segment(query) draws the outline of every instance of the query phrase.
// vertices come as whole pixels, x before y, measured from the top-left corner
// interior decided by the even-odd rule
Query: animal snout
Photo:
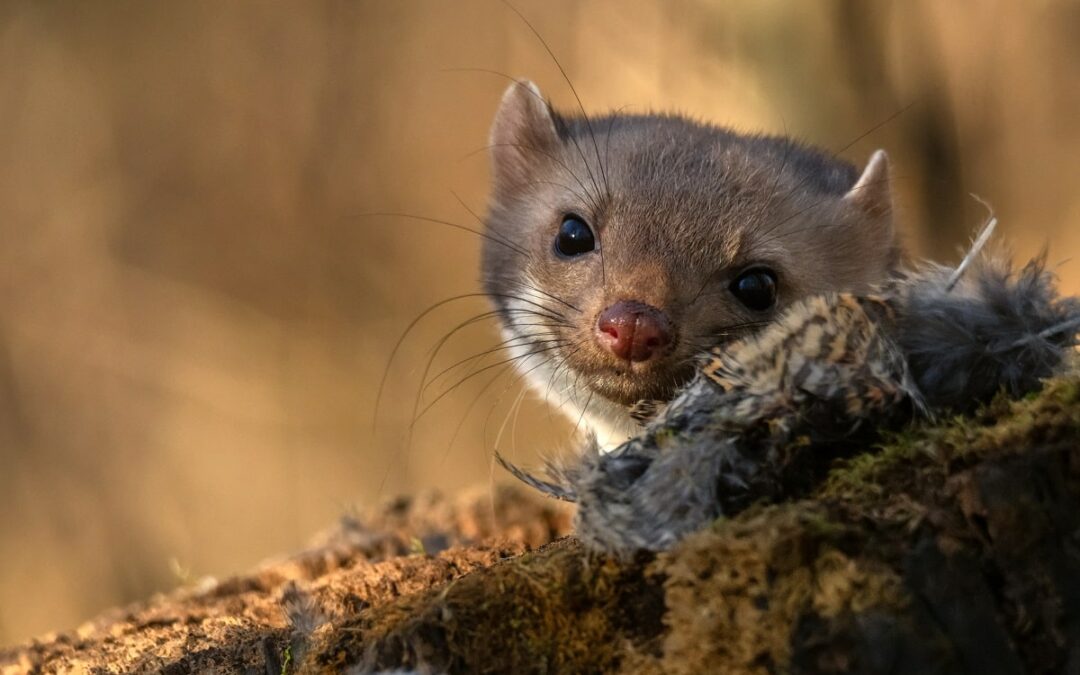
[[[634,362],[646,361],[664,350],[671,342],[671,322],[664,312],[654,307],[640,302],[623,300],[611,305],[600,313],[597,323],[598,338],[601,344],[619,359]]]

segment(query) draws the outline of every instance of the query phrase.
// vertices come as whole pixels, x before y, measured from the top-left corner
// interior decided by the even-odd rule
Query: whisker
[[[793,143],[787,143],[785,150],[779,169],[774,172],[773,181],[769,191],[768,197],[752,220],[752,228],[757,229],[764,222],[764,218],[766,214],[771,207],[777,192],[777,188],[785,170],[793,147]],[[785,123],[785,136],[787,136],[787,128]]]
[[[529,29],[541,44],[557,67],[563,79],[571,91],[577,103],[591,137],[597,161],[601,166],[597,167],[602,171],[603,167],[600,158],[599,150],[592,127],[591,122],[586,112],[580,97],[577,91],[562,65],[547,42],[531,22],[527,19],[523,13],[507,0],[503,0],[503,4],[512,10]],[[589,165],[579,147],[579,151],[588,170]],[[606,178],[605,174],[605,187],[607,188]]]
[[[552,377],[549,379],[544,398],[545,404],[549,406],[549,395],[557,374],[559,373],[559,370],[568,366],[570,361],[584,346],[588,340],[580,339],[575,342],[567,346],[573,348],[568,350],[553,370]]]
[[[473,292],[450,297],[437,302],[425,309],[411,321],[401,334],[393,346],[382,374],[376,392],[376,397],[372,415],[372,427],[373,433],[377,426],[377,422],[390,372],[397,356],[407,337],[424,318],[440,308],[453,302],[475,298],[489,298],[514,299],[534,306],[545,311],[540,312],[526,308],[504,308],[502,312],[528,313],[557,322],[563,321],[562,314],[555,312],[548,314],[549,308],[528,299],[511,294],[501,293],[495,294],[480,292]]]
[[[527,19],[523,13],[507,0],[502,0],[503,4],[509,8],[528,28],[544,48],[558,69],[562,77],[571,91],[586,122],[587,126],[592,130],[580,98],[576,90],[562,65],[546,41],[532,23]],[[600,193],[599,186],[596,181],[596,177],[583,151],[574,136],[570,134],[570,139],[574,144],[583,162],[591,180],[599,195]],[[597,148],[597,158],[599,162],[599,153]]]
[[[723,335],[731,332],[770,325],[775,321],[763,319],[738,323],[734,324],[729,324],[715,328],[699,334],[692,335],[690,339],[706,339],[712,336]]]
[[[476,360],[509,348],[533,344],[537,345],[554,342],[553,338],[537,339],[545,336],[558,335],[558,332],[551,331],[529,335],[512,337],[502,341],[494,347],[484,350],[478,353],[462,359],[447,367],[431,378],[423,388],[423,393],[433,387],[438,380],[457,368]],[[509,344],[515,341],[524,341],[520,344]]]
[[[831,153],[832,157],[836,158],[842,153],[849,149],[871,134],[887,125],[909,110],[915,105],[916,101],[912,101],[890,115],[882,121],[876,124],[866,131],[856,137],[850,142],[841,148]]]
[[[417,417],[417,411],[419,408],[424,394],[428,388],[424,383],[427,381],[430,370],[441,349],[452,336],[465,327],[474,323],[479,319],[499,312],[491,312],[473,318],[463,322],[446,334],[431,351],[431,354],[426,363],[420,379],[421,386],[417,393],[413,408],[413,421],[411,426],[416,424]],[[441,393],[436,399],[436,402],[449,391]],[[542,342],[552,342],[554,341],[534,341],[538,344]]]
[[[608,124],[605,136],[605,141],[604,160],[601,165],[606,167],[609,161],[610,139],[611,133],[615,120],[620,116],[623,111],[627,109],[631,105],[627,104],[620,107],[608,116]]]
[[[588,203],[588,200],[584,198],[578,190],[559,182],[544,180],[533,180],[523,184],[526,185],[549,185],[562,188],[571,193],[583,203]]]
[[[472,400],[452,433],[445,452],[440,462],[440,467],[444,465],[446,460],[470,415],[484,395],[502,376],[513,368],[513,363],[506,363],[488,380]],[[500,394],[493,405],[493,411],[511,386],[520,381],[528,374],[531,370],[520,374],[507,385]]]
[[[798,217],[817,209],[830,202],[836,199],[835,195],[824,198],[806,207],[795,212],[780,220],[767,230],[760,234],[768,235],[774,232],[785,224]],[[783,237],[802,232],[820,226],[820,223],[812,223],[805,227],[783,233],[779,233],[769,238],[757,240],[757,245],[762,246],[766,245]],[[874,181],[870,181],[863,185],[851,189],[853,190],[861,190],[870,187],[887,183],[889,179]]]
[[[594,393],[591,389],[585,404],[574,427],[574,433],[577,433],[584,418],[593,398]]]
[[[560,297],[543,290],[531,284],[526,283],[523,281],[514,282],[516,287],[533,292],[559,303],[581,314],[582,310],[573,304]]]
[[[513,416],[510,429],[511,445],[512,450],[515,455],[517,454],[517,446],[516,442],[517,434],[517,426],[523,402],[528,392],[528,387],[522,387],[522,390],[513,408]],[[496,439],[495,447],[499,447],[499,438]]]
[[[401,212],[368,212],[342,218],[397,217],[433,224],[438,224],[462,231],[471,233],[507,248],[520,255],[528,257],[528,251],[512,243],[485,232],[479,231],[454,222],[431,217]]]
[[[522,386],[518,393],[515,397],[501,423],[495,437],[494,444],[495,448],[499,446],[503,434],[512,414],[517,408],[527,392],[527,387]]]
[[[486,296],[485,293],[476,292],[474,293],[462,294],[439,301],[428,307],[412,320],[398,338],[391,351],[376,391],[376,398],[372,418],[372,426],[373,432],[376,427],[379,413],[389,375],[396,357],[408,335],[425,317],[442,307],[456,301]]]
[[[528,144],[514,143],[496,143],[484,146],[464,155],[463,160],[497,147],[509,147],[526,150],[541,155],[557,164],[573,178],[584,193],[584,195],[564,185],[559,185],[572,192],[584,203],[596,209],[599,202],[575,171],[559,157],[543,149]],[[530,94],[547,104],[545,100],[530,89]],[[510,78],[513,82],[518,83],[517,78]]]
[[[454,385],[444,391],[422,410],[418,411],[420,407],[424,388],[422,387],[418,392],[413,404],[412,420],[407,428],[405,444],[404,465],[407,469],[415,427],[419,420],[443,398],[473,377],[490,369],[492,367],[484,367],[460,380]],[[435,352],[428,360],[421,376],[421,384],[425,381],[438,351],[436,347]],[[526,354],[519,357],[514,357],[493,365],[496,366],[513,362],[520,358],[532,355]],[[380,483],[379,493],[381,493],[383,485],[389,473],[389,466]],[[537,353],[551,349],[558,348],[558,344],[537,350],[532,353]],[[443,338],[440,347],[449,336]]]
[[[827,152],[827,156],[834,160],[839,159],[840,154],[846,151],[871,134],[887,125],[914,106],[915,102],[913,101],[890,115],[884,120],[874,125],[838,150]],[[813,173],[807,173],[799,182],[788,191],[788,194],[792,194],[806,185],[813,177]]]
[[[438,376],[429,381],[427,385],[424,384],[431,367],[441,351],[443,347],[455,334],[467,327],[476,323],[499,315],[499,311],[490,311],[474,317],[462,322],[452,329],[438,341],[436,345],[429,351],[429,357],[421,377],[421,389],[418,396],[422,395]]]
[[[496,381],[512,368],[512,364],[507,364],[497,371],[493,377],[489,379],[472,400],[456,426],[451,436],[439,466],[442,468],[471,413],[487,391],[493,386]]]
[[[538,315],[543,315],[556,320],[564,320],[565,316],[553,308],[540,304],[533,300],[512,294],[502,293],[485,293],[481,294],[491,298],[508,299],[515,299],[533,306],[548,314],[538,313]]]
[[[418,413],[414,415],[413,420],[409,427],[414,427],[427,412],[446,396],[467,381],[480,374],[486,371],[496,367],[560,348],[561,344],[556,344],[531,351],[527,353],[512,357],[488,366],[486,366],[471,374],[461,379],[452,386],[441,393]]]
[[[567,355],[560,358],[556,355],[551,361],[557,361],[554,366],[545,388],[545,392],[543,400],[545,411],[550,425],[554,426],[553,412],[550,404],[549,397],[555,379],[558,375],[563,366],[567,363]]]
[[[516,14],[522,22],[526,25],[543,47],[557,67],[563,79],[574,96],[592,143],[598,167],[602,174],[605,188],[602,192],[591,167],[574,134],[569,134],[570,139],[580,156],[597,194],[601,197],[594,206],[597,216],[610,196],[610,187],[600,154],[591,120],[587,113],[576,89],[561,63],[545,39],[523,13],[507,0],[502,0],[503,4]],[[606,265],[603,245],[599,229],[595,233],[597,240],[602,269],[602,287],[606,288]]]
[[[451,193],[462,207],[466,210],[481,227],[496,232],[500,239],[509,242],[509,238],[503,233],[497,230],[496,229],[493,224],[486,223],[475,211],[468,206],[464,200],[460,197],[456,191],[451,190]],[[528,257],[528,253],[522,248],[523,253]]]
[[[486,440],[488,427],[492,416],[497,408],[498,404],[513,385],[522,381],[529,375],[536,370],[550,363],[554,358],[549,358],[540,361],[539,363],[519,373],[503,390],[486,417],[484,422],[482,434]]]

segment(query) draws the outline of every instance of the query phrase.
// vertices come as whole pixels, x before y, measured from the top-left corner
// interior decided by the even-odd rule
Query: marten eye
[[[554,244],[555,252],[564,257],[574,257],[595,250],[595,240],[593,232],[583,219],[578,216],[571,214],[564,217]]]
[[[735,279],[729,287],[734,296],[746,307],[754,311],[764,311],[772,308],[776,301],[777,291],[776,274],[768,268],[759,267],[746,270]]]

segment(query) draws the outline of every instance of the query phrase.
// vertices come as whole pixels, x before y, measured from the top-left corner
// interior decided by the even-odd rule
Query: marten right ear
[[[845,195],[845,200],[860,210],[868,217],[885,220],[887,225],[891,226],[893,205],[891,194],[889,161],[886,153],[879,149],[874,152],[856,183]]]
[[[505,91],[490,132],[490,144],[495,186],[522,182],[532,175],[531,166],[544,161],[553,153],[559,139],[554,113],[535,84],[525,79],[514,83]]]
[[[859,232],[852,233],[850,241],[861,241],[865,251],[882,251],[888,253],[888,263],[891,267],[899,261],[900,251],[895,232],[889,161],[885,152],[879,149],[874,152],[856,183],[845,195],[843,199],[861,214]]]

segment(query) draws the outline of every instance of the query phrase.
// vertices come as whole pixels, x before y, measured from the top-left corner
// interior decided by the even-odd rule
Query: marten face
[[[612,443],[635,431],[625,410],[640,399],[667,399],[693,375],[696,357],[709,348],[768,323],[785,307],[804,296],[837,290],[861,291],[885,279],[896,258],[885,155],[877,152],[861,176],[853,166],[785,138],[746,136],[673,116],[562,117],[553,112],[533,85],[521,82],[508,89],[492,129],[493,186],[483,258],[484,284],[502,318],[504,336],[519,368],[539,391],[578,419],[583,414],[599,432],[611,431]]]

